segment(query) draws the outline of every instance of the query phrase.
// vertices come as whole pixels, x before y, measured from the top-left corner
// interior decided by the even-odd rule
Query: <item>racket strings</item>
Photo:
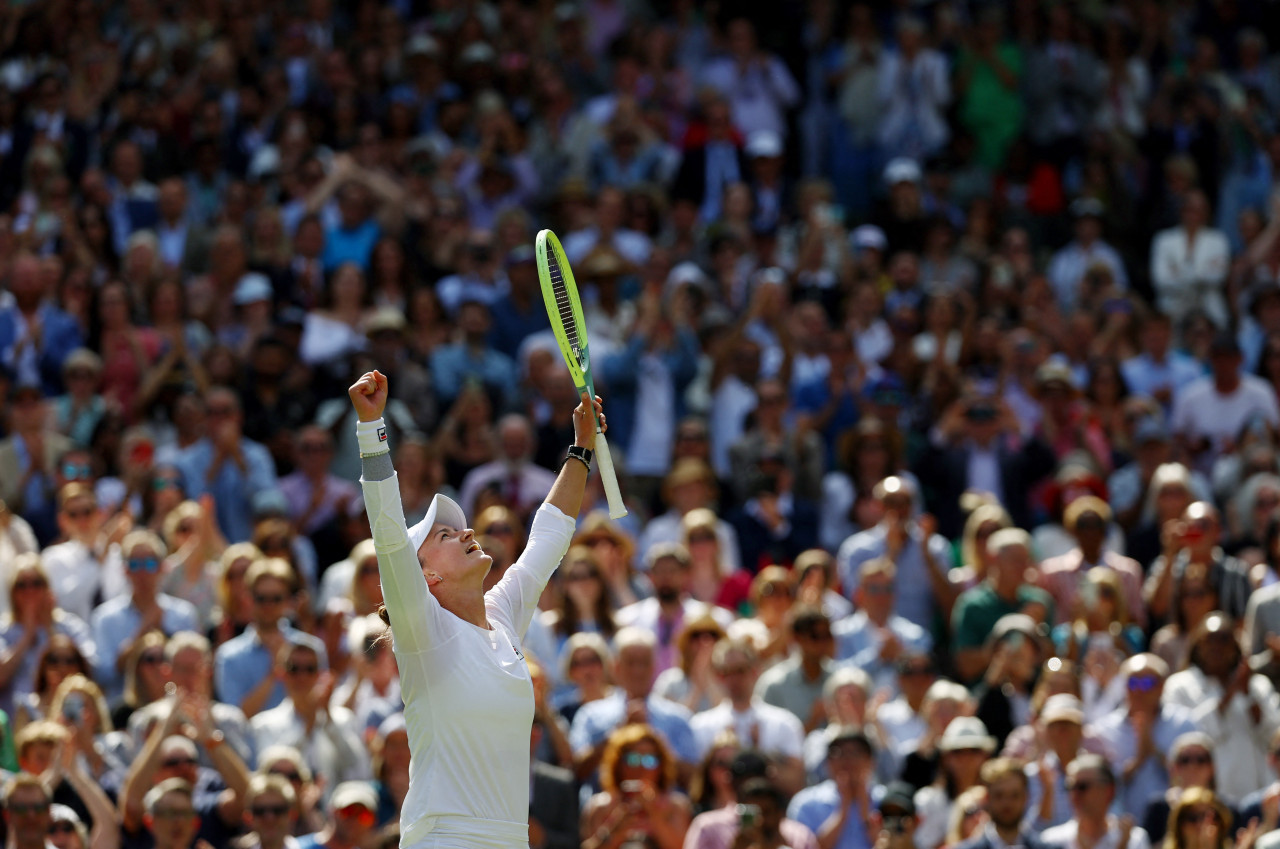
[[[556,302],[559,318],[569,344],[576,350],[579,346],[577,324],[572,305],[563,277],[559,263],[553,253],[549,251],[547,255],[549,276]]]

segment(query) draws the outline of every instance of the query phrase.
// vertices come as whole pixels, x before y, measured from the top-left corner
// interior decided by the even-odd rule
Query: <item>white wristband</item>
[[[356,427],[360,456],[371,456],[386,453],[390,451],[384,418],[380,418],[369,422],[359,421]]]

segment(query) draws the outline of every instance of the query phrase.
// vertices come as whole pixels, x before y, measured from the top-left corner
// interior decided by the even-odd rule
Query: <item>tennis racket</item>
[[[571,269],[556,234],[544,228],[536,237],[536,256],[542,292],[550,321],[562,354],[579,394],[586,392],[590,398],[595,399],[586,327],[576,286]],[[599,464],[599,471],[608,502],[610,518],[616,519],[627,515],[607,441],[596,420],[595,455]]]

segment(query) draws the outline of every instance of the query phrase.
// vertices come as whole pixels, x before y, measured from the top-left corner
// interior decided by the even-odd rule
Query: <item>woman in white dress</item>
[[[388,390],[387,378],[375,370],[362,376],[348,391],[359,420],[357,427],[363,470],[363,490],[379,562],[387,618],[399,667],[412,760],[410,784],[401,815],[401,845],[407,849],[511,849],[528,847],[529,737],[534,711],[532,680],[520,646],[546,582],[568,549],[585,488],[595,433],[586,396],[573,414],[575,441],[551,490],[535,517],[526,549],[497,585],[486,593],[482,585],[493,561],[480,547],[458,504],[437,494],[422,521],[407,529],[382,417]]]

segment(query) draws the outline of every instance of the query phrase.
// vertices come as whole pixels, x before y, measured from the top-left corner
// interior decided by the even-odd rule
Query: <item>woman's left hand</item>
[[[596,419],[598,419],[601,432],[607,431],[606,419],[602,411],[602,399],[597,395],[594,400],[594,405],[588,406],[588,395],[584,392],[580,396],[581,402],[574,411],[573,420],[575,435],[575,445],[591,450],[595,447]]]

